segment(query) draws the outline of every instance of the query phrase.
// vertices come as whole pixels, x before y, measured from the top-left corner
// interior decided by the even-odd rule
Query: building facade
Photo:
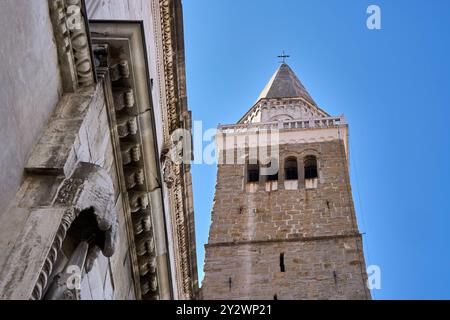
[[[180,138],[172,138],[177,129],[191,130],[191,116],[187,106],[184,53],[182,8],[180,0],[7,0],[0,3],[0,26],[13,32],[3,34],[0,49],[2,61],[0,76],[0,123],[2,152],[0,158],[0,299],[196,299],[198,290],[192,188],[189,162],[180,164],[172,156],[183,142]]]
[[[318,107],[289,66],[283,62],[262,92],[254,106],[244,115],[237,124],[220,126],[217,138],[217,150],[219,158],[215,197],[208,243],[205,247],[205,276],[202,287],[202,299],[370,299],[361,235],[358,230],[351,190],[349,174],[348,127],[343,116],[333,117]]]

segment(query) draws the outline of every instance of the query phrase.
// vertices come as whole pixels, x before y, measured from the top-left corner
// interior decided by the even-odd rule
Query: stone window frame
[[[297,152],[291,152],[293,151],[289,152],[283,153],[282,157],[279,158],[282,159],[280,166],[280,177],[279,181],[281,186],[283,186],[286,181],[298,181],[298,188],[296,189],[300,189],[305,186],[304,185],[303,172],[303,165],[301,160],[302,158],[302,154]],[[297,180],[287,180],[286,178],[286,174],[285,170],[286,160],[291,159],[296,159],[297,163],[297,172],[298,176]]]
[[[299,159],[300,161],[299,162],[301,166],[299,169],[302,176],[302,188],[306,188],[306,180],[304,175],[305,173],[304,163],[307,157],[309,156],[313,156],[316,158],[317,166],[317,188],[320,188],[320,186],[322,179],[322,155],[320,151],[314,148],[307,148],[301,152]]]
[[[298,184],[298,190],[305,188],[304,162],[306,157],[311,156],[315,156],[317,163],[317,171],[318,187],[321,180],[321,153],[316,149],[310,148],[305,149],[300,152],[294,151],[283,153],[281,157],[282,161],[280,161],[279,176],[279,181],[281,188],[286,181],[296,181],[294,180],[286,180],[286,174],[285,169],[286,161],[290,158],[297,160]]]
[[[279,164],[278,179],[274,180],[268,180],[265,176],[261,174],[261,169],[263,165],[260,160],[253,160],[257,163],[249,163],[249,155],[245,155],[245,162],[243,168],[243,186],[247,185],[250,183],[254,183],[260,185],[269,182],[277,181],[280,185],[281,188],[285,181],[291,181],[286,179],[285,164],[288,159],[297,159],[298,185],[298,190],[302,189],[306,187],[305,170],[304,164],[306,159],[311,156],[315,157],[317,165],[317,188],[319,188],[322,174],[321,173],[321,153],[316,149],[308,148],[298,153],[296,152],[289,152],[279,157]],[[258,181],[249,182],[248,175],[249,165],[258,165],[258,169],[259,175]],[[268,161],[269,164],[272,161]]]

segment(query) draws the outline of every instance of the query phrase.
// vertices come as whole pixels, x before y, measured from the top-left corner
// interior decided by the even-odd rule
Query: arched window
[[[297,159],[293,157],[292,157],[285,159],[285,166],[284,164],[285,174],[285,180],[298,180],[298,174]]]
[[[259,164],[248,164],[247,167],[247,182],[249,183],[258,182],[260,173],[259,170]]]
[[[304,167],[305,179],[313,179],[318,178],[317,159],[315,156],[306,156],[304,162]]]

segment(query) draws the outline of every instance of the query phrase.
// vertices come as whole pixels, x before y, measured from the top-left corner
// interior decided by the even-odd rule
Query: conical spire
[[[329,117],[329,114],[317,106],[301,82],[289,66],[284,61],[276,71],[259,96],[257,100],[250,110],[237,122],[240,123],[269,122],[285,119],[310,119],[314,117],[318,118],[323,117]],[[269,99],[282,99],[282,104],[277,100],[275,102]],[[305,102],[300,101],[301,99]]]
[[[295,98],[299,97],[303,98],[313,105],[316,105],[314,101],[309,94],[301,82],[292,70],[286,63],[282,63],[265,87],[258,98],[257,101],[261,99],[268,98]]]

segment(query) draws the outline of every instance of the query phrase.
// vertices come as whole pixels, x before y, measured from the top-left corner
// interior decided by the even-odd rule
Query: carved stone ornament
[[[155,25],[156,37],[160,39],[160,50],[157,57],[158,61],[162,68],[158,67],[159,79],[161,85],[161,96],[165,97],[162,107],[164,119],[163,123],[164,139],[165,144],[174,145],[171,136],[176,129],[190,129],[183,126],[182,115],[183,109],[187,109],[185,102],[186,91],[183,78],[184,74],[183,59],[184,59],[183,46],[180,41],[182,36],[182,28],[175,17],[181,12],[179,1],[167,0],[153,0],[153,7],[159,14],[160,27]],[[181,279],[179,286],[179,290],[185,298],[189,299],[194,296],[193,287],[193,280],[196,276],[196,272],[192,266],[189,258],[191,254],[195,255],[195,243],[191,247],[187,229],[193,228],[183,217],[188,214],[184,199],[191,197],[192,191],[184,185],[183,176],[186,167],[175,161],[180,157],[170,158],[170,153],[177,149],[168,145],[162,148],[161,159],[163,171],[163,178],[169,190],[169,196],[173,209],[172,218],[174,222],[174,232],[179,250],[175,259],[177,271]]]
[[[84,16],[82,0],[49,0],[49,4],[54,33],[57,46],[64,92],[73,92],[80,87],[85,87],[94,84],[94,76],[89,43],[89,38],[86,29],[86,20]]]
[[[48,287],[48,281],[66,236],[70,233],[72,238],[79,244],[73,254],[67,266],[78,265],[81,271],[89,272],[96,258],[101,251],[105,257],[111,257],[114,253],[116,244],[118,221],[114,206],[114,192],[113,183],[106,170],[96,165],[88,163],[80,163],[72,175],[63,182],[53,205],[67,208],[44,265],[33,291],[31,299],[38,300],[42,298],[44,290]],[[77,294],[70,290],[61,292],[60,284],[65,282],[67,272],[63,272],[55,277],[46,298],[57,299],[76,298]],[[83,215],[89,214],[93,217],[87,220]]]

